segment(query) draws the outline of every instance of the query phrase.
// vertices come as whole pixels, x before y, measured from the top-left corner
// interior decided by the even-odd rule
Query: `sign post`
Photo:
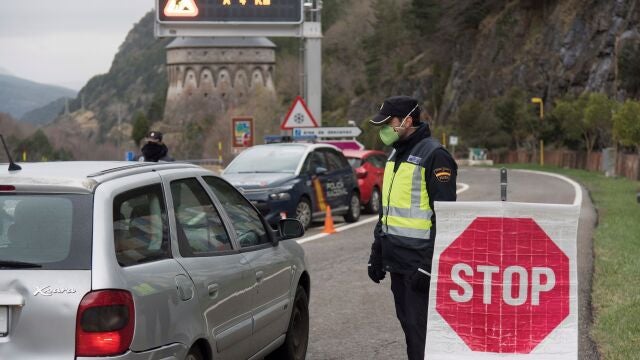
[[[360,135],[363,131],[358,127],[318,127],[314,128],[293,128],[293,137],[306,136],[316,136],[319,138],[354,138]]]
[[[449,136],[449,145],[453,146],[452,147],[452,154],[455,155],[455,148],[457,144],[458,146],[458,137],[456,136]]]
[[[425,358],[474,360],[497,359],[530,359],[544,360],[577,359],[578,338],[576,241],[580,205],[531,204],[503,202],[461,203],[437,202],[435,208],[438,218],[438,230],[433,259]]]

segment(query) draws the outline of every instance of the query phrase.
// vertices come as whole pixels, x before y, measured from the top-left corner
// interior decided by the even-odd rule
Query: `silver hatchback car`
[[[310,283],[302,248],[294,241],[282,241],[304,235],[302,225],[295,219],[282,220],[277,231],[273,230],[245,197],[227,182],[209,171],[193,165],[172,163],[78,162],[24,163],[21,170],[9,171],[4,164],[0,170],[0,360],[84,359],[258,359],[268,356],[279,359],[305,359],[308,340],[309,320],[308,307]]]

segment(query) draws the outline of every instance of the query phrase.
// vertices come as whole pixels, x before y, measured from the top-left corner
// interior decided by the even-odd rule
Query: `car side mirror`
[[[357,168],[356,171],[356,176],[359,178],[366,178],[366,177],[368,174],[367,170],[363,168]]]
[[[281,240],[285,240],[289,239],[298,238],[304,235],[305,232],[302,223],[296,219],[291,218],[289,219],[280,219],[278,229]]]
[[[328,169],[323,167],[317,167],[315,170],[316,175],[322,175],[327,173],[328,171]]]

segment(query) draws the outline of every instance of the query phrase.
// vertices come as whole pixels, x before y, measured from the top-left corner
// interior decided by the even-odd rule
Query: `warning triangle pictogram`
[[[195,17],[198,15],[199,11],[197,6],[195,0],[169,0],[166,5],[164,9],[164,15],[168,17]]]
[[[315,119],[309,110],[306,104],[302,98],[298,96],[289,110],[282,124],[281,125],[281,129],[286,130],[295,128],[310,127],[318,127],[317,123]]]

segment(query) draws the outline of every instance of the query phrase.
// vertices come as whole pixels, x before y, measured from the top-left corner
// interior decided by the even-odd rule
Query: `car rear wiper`
[[[34,263],[24,262],[18,261],[0,260],[0,268],[6,268],[4,269],[13,268],[40,268],[43,266],[42,265]]]

